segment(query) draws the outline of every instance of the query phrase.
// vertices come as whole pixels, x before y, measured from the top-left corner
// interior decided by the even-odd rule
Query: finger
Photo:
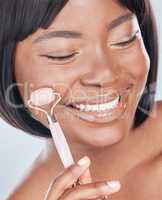
[[[81,184],[85,184],[92,183],[92,179],[89,167],[84,173],[80,176],[79,181]]]
[[[62,194],[67,189],[74,184],[77,180],[84,172],[90,165],[90,159],[86,156],[79,160],[77,164],[74,165],[69,167],[69,168],[65,170],[65,172],[58,177],[53,181],[49,187],[49,188],[46,195],[45,200],[57,200]]]
[[[119,191],[121,186],[120,187],[120,183],[117,181],[112,181],[110,182],[101,182],[90,184],[82,185],[78,186],[74,189],[69,190],[63,194],[59,200],[69,200],[73,199],[74,200],[87,199],[91,199],[102,198],[109,195]]]

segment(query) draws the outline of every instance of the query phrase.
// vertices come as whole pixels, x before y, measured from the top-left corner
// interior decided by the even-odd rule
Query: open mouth
[[[83,103],[75,104],[73,103],[68,105],[67,107],[69,112],[74,115],[84,120],[92,122],[105,123],[115,120],[120,119],[123,115],[124,114],[127,107],[131,90],[129,89],[130,90],[125,90],[122,94],[116,95],[117,96],[112,99],[112,98],[107,101],[104,101],[104,103],[95,103],[87,103],[83,104]]]
[[[80,111],[87,112],[99,112],[97,113],[107,111],[114,109],[116,107],[117,107],[121,100],[121,96],[117,96],[116,98],[110,101],[105,103],[93,104],[74,104],[68,105],[71,107]]]

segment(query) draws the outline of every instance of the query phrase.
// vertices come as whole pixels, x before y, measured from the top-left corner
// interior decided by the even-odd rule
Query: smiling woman
[[[153,176],[151,171],[157,169],[161,149],[161,137],[159,133],[160,122],[161,103],[155,101],[158,55],[158,46],[156,25],[150,1],[120,0],[93,0],[33,0],[13,0],[11,5],[10,0],[6,0],[1,3],[0,20],[0,43],[1,47],[0,54],[0,113],[3,119],[13,126],[35,136],[40,136],[48,139],[46,147],[33,165],[29,175],[9,199],[43,199],[48,200],[63,199],[88,199],[105,198],[111,194],[111,199],[140,200],[148,198],[153,195],[158,196],[157,200],[161,200],[162,194],[158,187],[152,187],[152,183],[157,184],[159,175]],[[40,88],[52,88],[61,95],[61,100],[55,107],[53,116],[59,123],[67,139],[75,161],[81,157],[87,155],[76,164],[65,170],[61,164],[53,142],[47,119],[41,112],[35,112],[27,103],[32,92]],[[143,182],[146,186],[145,191],[140,191],[141,174],[143,174]],[[47,99],[43,94],[38,100],[43,103]],[[157,105],[159,110],[153,118]],[[78,179],[80,185],[74,185]],[[48,112],[49,108],[43,108]]]

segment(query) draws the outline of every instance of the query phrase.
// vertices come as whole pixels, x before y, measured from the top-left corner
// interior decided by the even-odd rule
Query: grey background
[[[39,153],[43,147],[44,145],[44,141],[43,139],[39,139],[28,135],[24,133],[23,132],[11,127],[4,122],[0,119],[0,199],[5,199],[8,195],[19,182],[25,174],[30,167],[33,161]],[[162,23],[162,8],[161,1],[159,0],[152,0],[152,1],[155,11],[156,16],[158,21],[158,25],[160,37],[161,39],[162,37],[162,26],[160,26],[160,23]],[[158,83],[158,92],[156,96],[156,100],[162,99],[162,57],[160,53],[160,56]],[[162,41],[160,38],[160,51],[161,53],[162,47]]]

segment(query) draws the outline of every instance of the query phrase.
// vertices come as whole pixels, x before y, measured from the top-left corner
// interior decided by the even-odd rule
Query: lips
[[[98,96],[99,97],[91,97],[83,100],[73,101],[67,104],[67,106],[74,107],[76,107],[76,105],[84,104],[85,105],[89,104],[90,105],[100,104],[107,103],[112,101],[116,98],[119,97],[121,100],[121,96],[125,94],[125,93],[129,93],[133,86],[131,85],[129,85],[129,86],[125,88],[115,89],[111,90],[113,89],[108,90],[108,92]]]
[[[66,110],[74,116],[83,120],[84,121],[96,123],[107,123],[114,122],[120,119],[125,116],[124,115],[125,111],[126,111],[129,100],[129,92],[125,92],[122,96],[121,94],[121,99],[119,103],[118,104],[115,108],[98,112],[99,111],[82,111],[72,107],[73,106],[68,106]]]

